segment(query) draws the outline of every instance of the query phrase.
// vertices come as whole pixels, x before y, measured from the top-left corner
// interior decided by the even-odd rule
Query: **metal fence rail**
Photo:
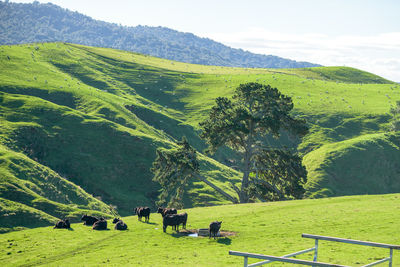
[[[308,238],[315,239],[315,246],[311,248],[296,252],[280,257],[258,254],[244,252],[234,251],[229,251],[229,255],[240,256],[244,256],[244,267],[252,267],[259,266],[270,263],[275,261],[291,263],[303,265],[314,266],[330,266],[334,267],[338,266],[348,267],[348,266],[325,263],[321,262],[317,262],[318,252],[318,240],[331,241],[352,244],[376,247],[389,249],[390,251],[389,257],[385,258],[369,264],[362,266],[363,267],[368,267],[377,265],[385,262],[389,262],[389,267],[392,267],[393,255],[393,250],[400,250],[400,246],[373,242],[364,241],[331,237],[315,235],[306,234],[302,234],[302,238]],[[314,251],[314,256],[313,261],[309,261],[289,258],[306,253]],[[264,261],[259,262],[251,264],[248,264],[248,258],[252,258],[263,259]]]
[[[283,258],[287,258],[299,255],[313,251],[315,251],[315,247],[308,249],[293,253],[292,253],[281,257]],[[248,265],[248,267],[253,267],[263,265],[271,262],[274,260],[268,260],[264,261]],[[230,254],[233,255],[235,254]]]
[[[368,246],[376,247],[393,249],[400,250],[400,245],[393,245],[380,243],[364,241],[356,240],[331,237],[316,235],[306,234],[302,234],[303,239],[304,238],[309,238],[321,240],[332,241],[344,243],[354,244]]]
[[[350,266],[332,264],[313,261],[309,261],[296,259],[288,259],[290,258],[272,256],[259,254],[249,253],[234,251],[229,251],[229,255],[242,256],[244,257],[244,266],[246,267],[255,266],[257,265],[248,265],[248,258],[266,259],[269,261],[265,263],[262,264],[264,264],[276,261],[290,263],[306,265],[310,266],[325,267],[348,267]],[[260,264],[262,262],[260,262],[256,264]]]

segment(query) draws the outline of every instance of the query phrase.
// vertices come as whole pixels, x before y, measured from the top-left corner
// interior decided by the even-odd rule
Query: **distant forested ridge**
[[[39,42],[49,42],[60,41],[93,46],[113,48],[125,50],[183,62],[208,65],[244,67],[271,68],[297,68],[319,66],[319,65],[306,62],[299,62],[270,55],[255,54],[241,49],[234,49],[206,38],[201,38],[190,33],[185,33],[162,27],[154,27],[144,26],[128,27],[93,19],[80,13],[71,11],[50,3],[42,4],[36,1],[29,4],[7,2],[0,2],[0,44],[17,44]]]

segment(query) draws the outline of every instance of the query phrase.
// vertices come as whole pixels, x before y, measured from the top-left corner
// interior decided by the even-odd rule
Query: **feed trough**
[[[201,236],[209,236],[209,229],[207,228],[201,228],[199,229],[198,230],[198,235]]]

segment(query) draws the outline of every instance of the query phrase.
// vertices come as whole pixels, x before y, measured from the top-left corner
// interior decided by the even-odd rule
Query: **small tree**
[[[159,147],[156,151],[157,155],[152,167],[151,170],[154,174],[153,181],[158,182],[161,186],[161,193],[159,196],[159,201],[155,204],[160,205],[167,203],[168,206],[172,206],[178,208],[183,208],[183,198],[185,187],[187,184],[188,180],[198,173],[199,169],[199,164],[197,159],[196,150],[192,147],[190,145],[184,136],[181,141],[177,143],[179,147],[167,150]]]
[[[248,83],[242,84],[235,90],[234,96],[230,99],[223,97],[216,98],[216,104],[212,108],[208,118],[199,124],[202,129],[200,137],[206,140],[210,152],[214,152],[220,147],[225,145],[240,153],[243,159],[240,168],[243,173],[240,189],[236,188],[241,203],[245,203],[249,201],[249,190],[250,182],[249,177],[250,173],[255,172],[257,158],[263,155],[267,146],[267,136],[271,135],[277,139],[283,130],[294,136],[303,136],[309,131],[304,120],[294,118],[290,114],[293,108],[293,103],[291,98],[280,93],[277,89],[270,86],[257,83]]]
[[[391,130],[394,131],[400,131],[400,101],[397,101],[396,104],[396,106],[391,108],[390,111],[391,115],[392,113],[391,126]]]

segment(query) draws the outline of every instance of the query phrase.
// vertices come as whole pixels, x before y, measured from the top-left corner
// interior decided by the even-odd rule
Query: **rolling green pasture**
[[[271,255],[282,255],[312,247],[315,241],[301,238],[301,233],[306,233],[393,244],[400,244],[400,237],[395,232],[400,226],[400,194],[395,194],[356,196],[281,202],[229,205],[187,209],[188,217],[187,229],[206,228],[211,221],[222,220],[222,230],[236,232],[235,236],[222,237],[215,240],[201,237],[197,238],[177,234],[168,228],[166,233],[162,233],[162,223],[160,214],[151,214],[150,224],[139,222],[136,216],[125,217],[124,221],[128,224],[128,231],[118,232],[109,224],[109,231],[94,231],[89,227],[79,224],[73,224],[71,230],[44,227],[8,233],[0,235],[0,263],[7,266],[96,266],[104,264],[111,266],[239,266],[243,264],[243,257],[228,256],[228,250],[233,250]],[[320,241],[319,246],[319,261],[352,266],[360,266],[388,256],[388,251],[383,249]],[[400,251],[394,251],[394,266],[400,266]],[[312,260],[312,254],[297,257],[303,259]],[[283,264],[274,263],[270,266],[283,266]]]
[[[129,62],[178,72],[181,79],[180,83],[175,87],[159,88],[169,94],[173,94],[181,102],[185,103],[186,120],[196,128],[197,122],[202,120],[218,96],[230,96],[239,84],[247,82],[254,82],[265,83],[277,88],[294,99],[295,108],[297,112],[311,116],[347,114],[355,115],[370,114],[379,115],[387,113],[390,107],[399,99],[400,86],[373,74],[351,68],[341,67],[323,67],[300,69],[252,69],[197,65],[178,62],[136,54],[129,52],[101,48],[87,47],[72,45],[108,58],[112,58],[121,62]]]
[[[400,86],[373,74],[347,67],[324,67],[300,69],[260,69],[207,66],[182,63],[119,50],[92,47],[63,43],[44,43],[0,47],[0,157],[0,195],[1,201],[0,220],[12,221],[8,215],[26,213],[46,224],[63,215],[76,218],[83,209],[78,201],[69,202],[58,197],[64,193],[65,187],[58,187],[52,191],[40,190],[38,185],[44,181],[54,180],[73,183],[76,187],[65,193],[84,192],[86,197],[101,206],[98,210],[110,214],[114,208],[122,215],[129,215],[133,206],[142,205],[154,206],[159,187],[151,181],[152,175],[150,169],[157,147],[171,148],[184,135],[200,153],[206,146],[198,136],[199,128],[198,123],[206,117],[217,96],[231,96],[239,84],[249,82],[269,84],[293,98],[294,114],[307,119],[311,131],[301,142],[284,136],[278,140],[270,140],[271,144],[297,147],[304,157],[304,162],[309,172],[307,188],[307,197],[319,197],[368,193],[392,193],[400,191],[397,174],[399,149],[396,134],[385,135],[390,117],[388,111],[400,97]],[[238,184],[241,174],[228,166],[232,160],[240,160],[235,152],[228,149],[221,149],[213,158],[200,154],[202,175],[234,197],[236,195],[230,183]],[[203,182],[192,179],[187,186],[185,207],[226,204],[230,202]],[[29,226],[29,221],[5,227]],[[33,166],[40,171],[28,172],[26,166]],[[368,166],[374,166],[374,172],[368,172]],[[383,164],[376,163],[378,157],[383,159]],[[72,210],[64,205],[74,206]],[[17,196],[24,195],[23,201]]]

